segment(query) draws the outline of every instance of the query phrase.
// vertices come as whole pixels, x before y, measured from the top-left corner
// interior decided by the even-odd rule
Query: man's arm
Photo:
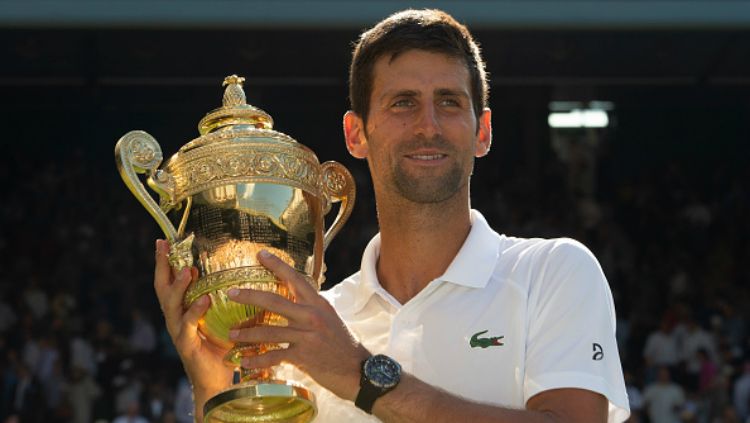
[[[608,412],[608,400],[600,394],[590,391],[570,388],[549,390],[537,394],[527,402],[525,410],[504,408],[492,405],[481,404],[458,397],[429,385],[410,375],[405,375],[398,387],[376,401],[373,411],[375,415],[385,422],[445,422],[468,421],[474,423],[492,422],[501,423],[505,422],[520,423],[553,423],[574,422],[578,423],[599,422],[606,423]]]
[[[246,342],[285,342],[290,344],[289,348],[243,359],[243,366],[249,368],[262,368],[285,362],[293,364],[310,375],[318,383],[343,399],[353,401],[359,390],[360,364],[370,353],[354,339],[331,305],[314,290],[301,275],[275,256],[259,254],[259,261],[275,274],[279,280],[288,285],[295,298],[295,303],[273,293],[250,290],[238,290],[228,293],[234,301],[257,305],[287,317],[290,324],[286,327],[256,327],[233,331],[234,340]],[[482,404],[460,398],[423,382],[406,373],[397,387],[377,400],[372,412],[384,422],[434,422],[449,421],[536,423],[582,423],[607,421],[608,400],[600,394],[580,389],[557,389],[540,392],[526,403],[527,410],[517,410]]]

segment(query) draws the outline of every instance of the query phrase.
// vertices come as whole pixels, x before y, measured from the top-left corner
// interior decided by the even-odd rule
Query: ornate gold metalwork
[[[198,276],[185,293],[184,303],[187,308],[204,294],[210,297],[212,304],[199,323],[199,328],[208,340],[230,351],[224,359],[230,366],[238,366],[241,356],[286,347],[282,344],[261,344],[235,345],[227,335],[231,328],[247,325],[287,325],[284,317],[258,307],[231,301],[226,292],[234,287],[269,291],[293,300],[286,284],[260,265],[256,255],[262,248],[272,252],[294,268],[317,289],[324,278],[324,251],[350,215],[355,199],[354,179],[343,166],[334,162],[320,163],[313,152],[287,135],[273,130],[273,119],[265,111],[247,104],[241,77],[233,75],[226,78],[222,107],[209,112],[198,124],[200,136],[186,144],[161,167],[162,151],[155,139],[143,131],[131,131],[118,141],[115,151],[119,171],[127,186],[155,219],[171,243],[170,264],[176,268],[195,266]],[[279,380],[273,368],[241,372],[242,383],[231,386],[205,405],[205,421],[237,422],[308,421],[315,416],[314,398],[307,389],[295,382]],[[334,202],[342,202],[329,230],[324,229],[324,218]],[[138,178],[138,174],[148,174],[147,183],[159,196],[158,206]]]
[[[191,267],[193,264],[193,258],[191,250],[193,241],[195,237],[192,233],[184,239],[171,245],[171,248],[168,257],[168,261],[173,268],[178,271],[186,267]]]
[[[304,190],[316,196],[321,196],[320,165],[312,152],[302,148],[292,139],[269,130],[243,129],[224,133],[212,141],[205,141],[202,148],[187,149],[176,155],[166,163],[165,168],[170,175],[174,175],[174,188],[172,198],[166,201],[162,199],[163,204],[170,205],[170,201],[178,204],[187,197],[208,189],[228,184],[262,182],[287,184]]]
[[[205,277],[200,279],[190,286],[185,296],[184,302],[186,306],[190,305],[201,296],[210,292],[220,289],[231,287],[243,281],[252,281],[263,282],[272,281],[276,283],[275,276],[269,271],[261,266],[255,266],[253,267],[245,267],[230,269],[210,274]]]
[[[315,402],[309,391],[296,385],[282,384],[265,384],[263,385],[251,385],[240,388],[226,390],[209,400],[206,405],[205,421],[211,422],[243,423],[248,421],[247,416],[273,415],[273,419],[263,420],[259,418],[253,421],[280,421],[292,423],[302,423],[311,421],[315,415],[314,408],[309,405]],[[293,406],[289,407],[290,401]]]
[[[162,202],[171,203],[173,196],[173,178],[168,174],[157,169],[162,160],[161,148],[154,138],[144,131],[131,131],[122,137],[116,145],[115,150],[116,164],[125,184],[157,222],[169,241],[174,242],[177,237],[176,230],[165,214],[163,210],[158,206],[140,182],[137,174],[149,173],[149,185],[159,193],[162,198]]]
[[[356,196],[356,189],[354,181],[351,175],[347,169],[339,163],[332,161],[327,161],[322,166],[322,184],[325,197],[328,201],[324,212],[326,214],[330,206],[330,202],[341,202],[340,211],[336,218],[327,232],[324,237],[324,250],[327,248],[331,241],[343,226],[350,216]]]

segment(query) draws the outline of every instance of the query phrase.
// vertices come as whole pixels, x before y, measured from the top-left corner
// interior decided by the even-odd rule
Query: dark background
[[[114,384],[115,375],[142,383],[142,398],[156,384],[171,405],[181,371],[166,341],[158,344],[145,361],[127,346],[136,325],[132,310],[138,308],[159,333],[163,326],[152,286],[153,240],[160,235],[157,226],[127,190],[116,171],[112,149],[120,135],[141,128],[156,137],[167,157],[197,135],[197,122],[221,102],[223,76],[235,73],[245,76],[248,101],[273,115],[276,128],[313,149],[321,160],[337,160],[352,170],[358,181],[358,200],[353,217],[327,251],[328,287],[357,270],[362,249],[378,228],[366,164],[347,156],[341,133],[341,119],[348,106],[346,81],[350,47],[361,29],[268,28],[264,29],[141,29],[0,27],[0,147],[0,176],[4,187],[0,203],[0,297],[17,318],[2,331],[3,371],[12,375],[18,358],[30,343],[53,343],[58,352],[61,378],[72,381],[68,342],[77,335],[98,348],[106,343],[113,368],[106,377],[100,370],[97,380],[107,393],[94,402],[95,415],[107,419],[117,414],[115,397],[130,383]],[[747,162],[750,137],[750,33],[740,28],[495,29],[484,26],[473,32],[482,45],[491,81],[494,139],[491,155],[477,161],[472,187],[472,203],[498,232],[519,236],[570,236],[585,242],[600,259],[616,299],[623,364],[638,388],[645,388],[654,378],[641,354],[647,338],[665,319],[677,327],[691,315],[713,334],[727,381],[722,391],[727,398],[748,353],[748,173]],[[554,131],[547,124],[550,101],[612,101],[609,128]],[[595,139],[593,178],[588,191],[579,189],[574,166],[558,157],[552,141],[564,137],[577,145]],[[37,317],[28,302],[29,291],[47,298],[49,311]],[[67,422],[71,408],[62,401],[42,414]],[[112,326],[106,342],[97,333],[102,321]],[[2,418],[13,413],[5,397]],[[130,359],[137,363],[123,371],[121,363]],[[39,418],[40,408],[25,417],[31,421]],[[142,413],[148,415],[149,400],[143,399]],[[722,413],[721,403],[708,412]],[[151,415],[152,422],[168,417]]]

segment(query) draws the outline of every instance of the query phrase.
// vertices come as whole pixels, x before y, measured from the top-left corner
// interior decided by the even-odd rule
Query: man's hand
[[[178,272],[173,271],[170,267],[167,256],[170,247],[168,241],[156,240],[156,260],[154,285],[165,319],[166,326],[183,364],[192,385],[195,398],[197,422],[202,420],[202,407],[206,400],[231,384],[233,369],[223,364],[223,357],[228,352],[210,343],[198,334],[198,322],[210,305],[209,296],[204,296],[195,301],[186,311],[183,306],[183,301],[186,290],[193,279],[197,277],[197,268],[185,268]]]
[[[281,283],[286,285],[292,294],[294,301],[273,293],[248,289],[230,290],[228,294],[232,300],[242,303],[256,305],[286,317],[289,323],[287,327],[264,326],[236,329],[230,332],[230,338],[239,342],[262,343],[266,342],[279,343],[289,343],[289,348],[270,351],[263,354],[244,358],[242,363],[244,368],[265,368],[285,362],[292,364],[308,374],[318,383],[340,397],[349,400],[354,400],[359,389],[360,370],[361,362],[371,354],[354,339],[333,308],[304,277],[277,257],[263,250],[258,256],[259,261],[274,274]]]

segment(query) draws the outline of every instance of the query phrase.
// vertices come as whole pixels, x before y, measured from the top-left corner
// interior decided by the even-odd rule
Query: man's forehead
[[[421,91],[426,87],[431,91],[438,89],[451,89],[468,93],[470,82],[470,74],[463,59],[452,56],[444,53],[412,49],[396,55],[388,55],[381,57],[377,60],[373,69],[373,92],[378,91],[406,90]]]

